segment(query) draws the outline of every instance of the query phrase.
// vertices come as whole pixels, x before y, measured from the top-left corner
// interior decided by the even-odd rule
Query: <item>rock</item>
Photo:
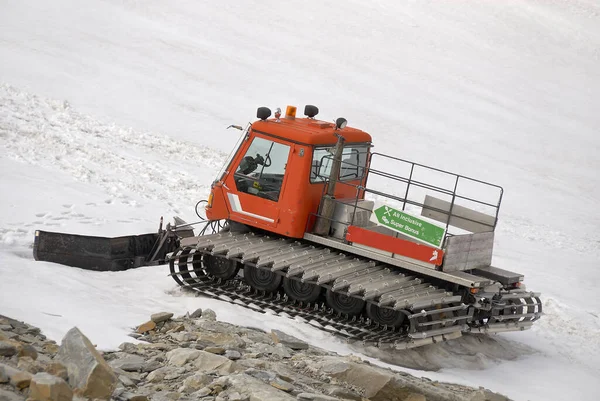
[[[225,354],[226,350],[224,348],[220,347],[207,347],[203,349],[205,350],[203,351],[208,352],[215,354],[221,355]]]
[[[238,369],[236,363],[223,356],[217,355],[205,351],[193,350],[199,353],[198,357],[193,361],[193,365],[197,368],[199,372],[207,372],[216,371],[218,374],[223,375],[234,372]]]
[[[18,351],[16,346],[11,343],[7,341],[0,341],[0,356],[11,357],[14,355],[16,355]]]
[[[138,327],[136,331],[141,334],[154,330],[156,328],[156,324],[154,321],[150,320],[150,321],[144,323]]]
[[[291,353],[289,352],[289,348],[282,344],[283,343],[278,343],[273,349],[273,354],[285,359],[291,358]]]
[[[139,372],[143,370],[145,364],[145,360],[142,356],[134,355],[129,354],[122,358],[117,359],[110,362],[109,365],[114,368],[119,368],[125,371],[130,372]]]
[[[9,377],[5,370],[3,366],[0,366],[0,384],[7,383],[10,381]]]
[[[208,387],[204,387],[195,392],[190,395],[192,399],[196,400],[197,399],[205,397],[211,394],[212,393],[212,389]]]
[[[48,373],[58,377],[64,380],[68,380],[68,373],[67,369],[62,363],[58,362],[52,362],[46,366],[45,371]]]
[[[211,321],[216,321],[216,314],[213,310],[209,309],[205,309],[202,313],[202,317],[204,320]]]
[[[31,378],[29,398],[38,401],[71,401],[73,397],[73,393],[71,389],[65,381],[48,373],[38,373]]]
[[[197,308],[190,316],[190,318],[195,319],[202,317],[202,314],[203,312],[201,308]]]
[[[131,387],[136,386],[136,383],[128,377],[125,375],[120,375],[119,374],[118,379],[125,387]],[[113,395],[114,397],[114,392]]]
[[[67,367],[69,378],[69,384],[75,389],[75,394],[90,398],[109,399],[116,386],[117,378],[112,369],[99,353],[94,347],[89,340],[77,327],[70,329],[62,341],[56,360],[62,363]]]
[[[397,375],[385,370],[366,364],[351,362],[346,362],[344,359],[336,357],[325,358],[323,363],[320,367],[320,371],[336,379],[336,380],[345,382],[362,389],[364,393],[364,397],[372,401],[404,401],[411,393],[420,394],[434,394],[439,398],[443,399],[442,395],[446,395],[443,389],[433,388],[433,386],[426,387],[422,382],[411,381],[404,379],[401,375]]]
[[[297,399],[300,400],[322,401],[336,401],[340,399],[338,398],[320,394],[306,393],[301,393],[297,395]]]
[[[172,318],[174,314],[173,313],[163,312],[159,312],[161,313],[156,313],[151,315],[151,321],[158,324],[159,323],[164,322]]]
[[[270,384],[270,385],[280,390],[287,392],[291,392],[294,388],[291,384],[285,381],[278,378],[276,378],[268,383]]]
[[[265,400],[274,401],[289,401],[296,400],[296,397],[289,394],[259,380],[245,374],[229,375],[230,387],[236,389],[243,389],[244,394],[250,394],[249,401],[261,401]]]
[[[24,344],[18,351],[18,356],[21,357],[29,357],[34,360],[38,359],[38,354],[36,350],[33,346],[28,344]]]
[[[42,346],[44,352],[51,355],[55,355],[57,354],[59,350],[59,346],[55,343],[47,343]]]
[[[148,401],[148,396],[143,394],[137,394],[129,392],[123,392],[123,393],[119,395],[119,399],[121,399],[127,401]]]
[[[180,324],[175,326],[169,330],[168,329],[168,333],[174,333],[178,332],[185,331],[185,326],[182,324]]]
[[[184,342],[188,342],[195,341],[198,337],[199,336],[195,333],[188,332],[184,331],[180,331],[182,332],[174,332],[169,334],[169,337],[173,338],[175,340],[180,343]]]
[[[18,369],[34,374],[45,371],[45,366],[44,364],[34,360],[29,357],[20,357],[17,366]]]
[[[179,391],[188,394],[196,391],[206,386],[212,382],[213,378],[203,373],[199,373],[201,374],[196,374],[185,379],[182,386],[180,387]]]
[[[427,401],[425,397],[422,394],[410,393],[408,396],[404,401]]]
[[[144,364],[142,368],[142,372],[151,372],[161,367],[162,365],[159,361],[155,360],[151,361],[149,361]]]
[[[20,390],[28,387],[33,376],[30,373],[22,371],[8,365],[0,363],[0,370],[4,371],[4,372],[8,378],[11,385]]]
[[[280,343],[294,350],[299,350],[308,349],[308,344],[305,342],[278,330],[271,330],[271,336],[276,345],[277,344]]]
[[[199,356],[202,351],[194,349],[183,348],[180,348],[167,352],[166,356],[168,364],[174,366],[183,366],[190,361],[195,360]]]
[[[327,395],[338,398],[355,401],[360,401],[363,399],[360,395],[350,391],[344,388],[332,385],[329,385],[325,391]]]
[[[149,373],[146,377],[146,381],[152,383],[158,383],[164,380],[166,375],[172,372],[174,368],[166,367],[161,367]]]
[[[241,349],[246,347],[246,343],[239,335],[235,334],[226,333],[220,332],[203,332],[197,337],[200,342],[205,342],[207,343],[205,347],[210,346],[220,346],[226,348],[230,348]]]
[[[240,352],[233,350],[227,350],[225,353],[225,357],[226,357],[231,360],[237,360],[241,358],[242,356]]]
[[[0,400],[3,401],[23,401],[26,399],[25,398],[15,393],[8,391],[4,390],[0,387]]]

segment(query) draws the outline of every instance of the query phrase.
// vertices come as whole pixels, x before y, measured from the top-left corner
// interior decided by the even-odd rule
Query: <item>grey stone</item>
[[[280,343],[292,349],[293,350],[297,350],[308,349],[308,344],[305,342],[287,334],[278,330],[271,330],[271,336],[273,340],[276,344]]]
[[[174,371],[174,369],[170,367],[161,367],[149,373],[146,377],[146,381],[152,383],[158,383],[164,380],[166,376]]]
[[[3,401],[24,401],[25,399],[24,397],[16,393],[10,391],[4,390],[0,387],[0,400]]]
[[[269,384],[274,387],[280,390],[287,392],[291,392],[294,388],[294,386],[288,382],[280,379],[279,378],[275,378],[275,379],[270,381]]]
[[[148,401],[148,396],[144,394],[138,394],[130,392],[124,392],[118,397],[122,400],[129,401]]]
[[[18,361],[17,368],[24,371],[34,374],[45,371],[45,364],[40,362],[36,361],[29,357],[20,357]]]
[[[159,323],[164,322],[172,318],[174,314],[173,313],[163,312],[159,312],[161,313],[156,313],[151,315],[151,320],[156,323],[158,324]]]
[[[297,399],[299,400],[322,401],[336,401],[340,399],[338,398],[320,394],[308,393],[301,393],[297,395]]]
[[[278,375],[274,372],[266,371],[253,368],[249,368],[251,369],[247,369],[243,372],[246,374],[262,381],[267,382],[274,380],[277,376]]]
[[[194,319],[202,317],[203,312],[201,308],[197,308],[189,317]]]
[[[183,381],[183,385],[180,387],[179,391],[183,393],[187,393],[187,394],[195,392],[211,383],[213,380],[213,378],[203,373],[200,373],[190,376]]]
[[[71,401],[73,397],[73,392],[67,383],[60,378],[47,373],[37,373],[31,380],[29,388],[29,397],[34,400],[43,401]]]
[[[207,347],[203,350],[214,354],[222,355],[225,354],[226,350],[222,347],[215,346],[211,347]]]
[[[128,387],[132,387],[136,385],[136,383],[127,376],[125,375],[119,375],[118,378],[121,383],[125,386]]]
[[[286,359],[291,358],[291,356],[290,349],[281,343],[279,343],[275,345],[273,352],[273,354],[280,356],[282,358]]]
[[[150,360],[144,364],[142,368],[142,372],[151,372],[161,367],[163,365],[157,360]]]
[[[212,389],[208,387],[204,387],[191,394],[191,398],[192,397],[195,399],[205,397],[211,394],[212,393]]]
[[[202,313],[202,317],[204,320],[211,321],[216,321],[216,313],[211,309],[205,309]]]
[[[174,366],[183,366],[190,361],[196,360],[202,351],[194,349],[184,348],[179,348],[167,352],[166,356],[168,364]]]
[[[236,363],[223,356],[218,355],[203,351],[197,350],[193,350],[199,353],[198,357],[193,361],[193,365],[197,368],[199,372],[208,372],[215,371],[222,375],[227,374],[233,372],[238,369]]]
[[[9,379],[11,385],[12,385],[18,389],[23,389],[29,386],[32,377],[33,377],[30,373],[22,371],[11,366],[4,364],[0,363],[0,369],[3,369]]]
[[[29,357],[35,361],[38,357],[38,353],[36,349],[31,345],[27,344],[23,344],[18,350],[18,356],[21,357]]]
[[[5,370],[3,366],[0,366],[0,384],[7,383],[10,381],[9,377]]]
[[[11,357],[17,354],[18,351],[16,346],[6,341],[0,341],[0,356]]]
[[[361,401],[363,397],[358,394],[344,388],[332,385],[329,385],[325,391],[329,396],[355,401]]]
[[[114,368],[119,368],[125,371],[130,372],[139,372],[143,370],[145,363],[145,359],[141,356],[129,354],[123,357],[109,362],[109,365]]]
[[[19,336],[15,333],[11,331],[8,331],[0,330],[0,340],[4,340],[11,339],[18,337]]]
[[[117,378],[112,369],[95,348],[89,340],[77,327],[70,329],[63,339],[57,355],[56,360],[64,364],[68,371],[69,377],[69,383],[74,389],[76,394],[90,398],[109,399],[115,388],[117,383]]]
[[[231,360],[237,360],[241,358],[242,357],[241,353],[235,350],[227,350],[225,353],[225,357],[226,357]]]
[[[181,343],[182,342],[188,342],[195,341],[198,337],[199,336],[195,333],[187,332],[185,331],[181,331],[183,332],[177,332],[169,333],[169,337],[170,337],[176,341]]]

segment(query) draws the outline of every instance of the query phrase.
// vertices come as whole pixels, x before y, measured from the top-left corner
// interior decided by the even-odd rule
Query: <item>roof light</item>
[[[288,105],[286,109],[285,118],[288,119],[295,119],[297,107],[295,106],[290,106]]]
[[[274,115],[276,119],[276,122],[280,122],[281,113],[281,109],[278,107],[276,110]]]
[[[257,110],[257,118],[258,118],[264,121],[265,120],[269,117],[271,116],[271,111],[269,108],[265,107],[259,107]]]
[[[345,128],[347,124],[347,120],[344,118],[341,117],[336,120],[336,129],[341,129]]]
[[[306,105],[304,111],[304,115],[308,117],[309,118],[314,119],[314,117],[318,114],[319,110],[316,106],[310,105]]]

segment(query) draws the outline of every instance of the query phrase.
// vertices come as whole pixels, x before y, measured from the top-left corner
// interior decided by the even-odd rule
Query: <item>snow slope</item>
[[[502,336],[537,348],[541,354],[508,362],[492,363],[483,371],[449,369],[434,377],[484,386],[518,400],[595,399],[600,388],[595,378],[600,372],[600,279],[599,190],[600,64],[600,6],[594,1],[413,2],[373,1],[324,2],[306,1],[300,6],[271,1],[250,2],[144,1],[57,0],[52,2],[0,1],[0,206],[0,312],[36,324],[57,340],[73,325],[78,325],[101,347],[113,347],[126,340],[128,329],[159,309],[181,313],[210,302],[181,296],[161,269],[102,275],[32,261],[30,246],[35,228],[109,236],[154,231],[160,216],[178,215],[191,222],[195,201],[206,197],[209,185],[238,136],[224,127],[252,120],[257,106],[281,107],[311,103],[320,106],[322,120],[342,116],[373,135],[377,150],[494,182],[504,186],[505,194],[496,236],[494,265],[525,273],[528,287],[542,292],[546,315],[532,331]],[[291,326],[275,318],[252,322],[265,328],[281,325],[310,341],[344,353],[350,350],[302,324]],[[247,313],[210,301],[220,317],[233,322],[248,322]]]

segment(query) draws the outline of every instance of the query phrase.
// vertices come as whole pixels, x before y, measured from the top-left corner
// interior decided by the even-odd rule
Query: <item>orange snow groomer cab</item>
[[[278,108],[274,118],[269,118],[272,112],[264,106],[258,109],[257,116],[260,120],[249,126],[237,150],[225,169],[213,184],[206,209],[207,217],[211,220],[225,219],[293,238],[302,238],[305,232],[310,232],[314,223],[314,217],[327,188],[334,159],[332,151],[341,138],[343,145],[339,184],[335,186],[333,198],[357,198],[357,186],[364,187],[367,179],[367,164],[372,137],[366,132],[345,126],[345,119],[339,119],[335,124],[314,119],[319,110],[314,106],[305,106],[305,118],[295,118],[296,107],[288,106],[282,119]],[[361,199],[365,194],[358,194]]]

